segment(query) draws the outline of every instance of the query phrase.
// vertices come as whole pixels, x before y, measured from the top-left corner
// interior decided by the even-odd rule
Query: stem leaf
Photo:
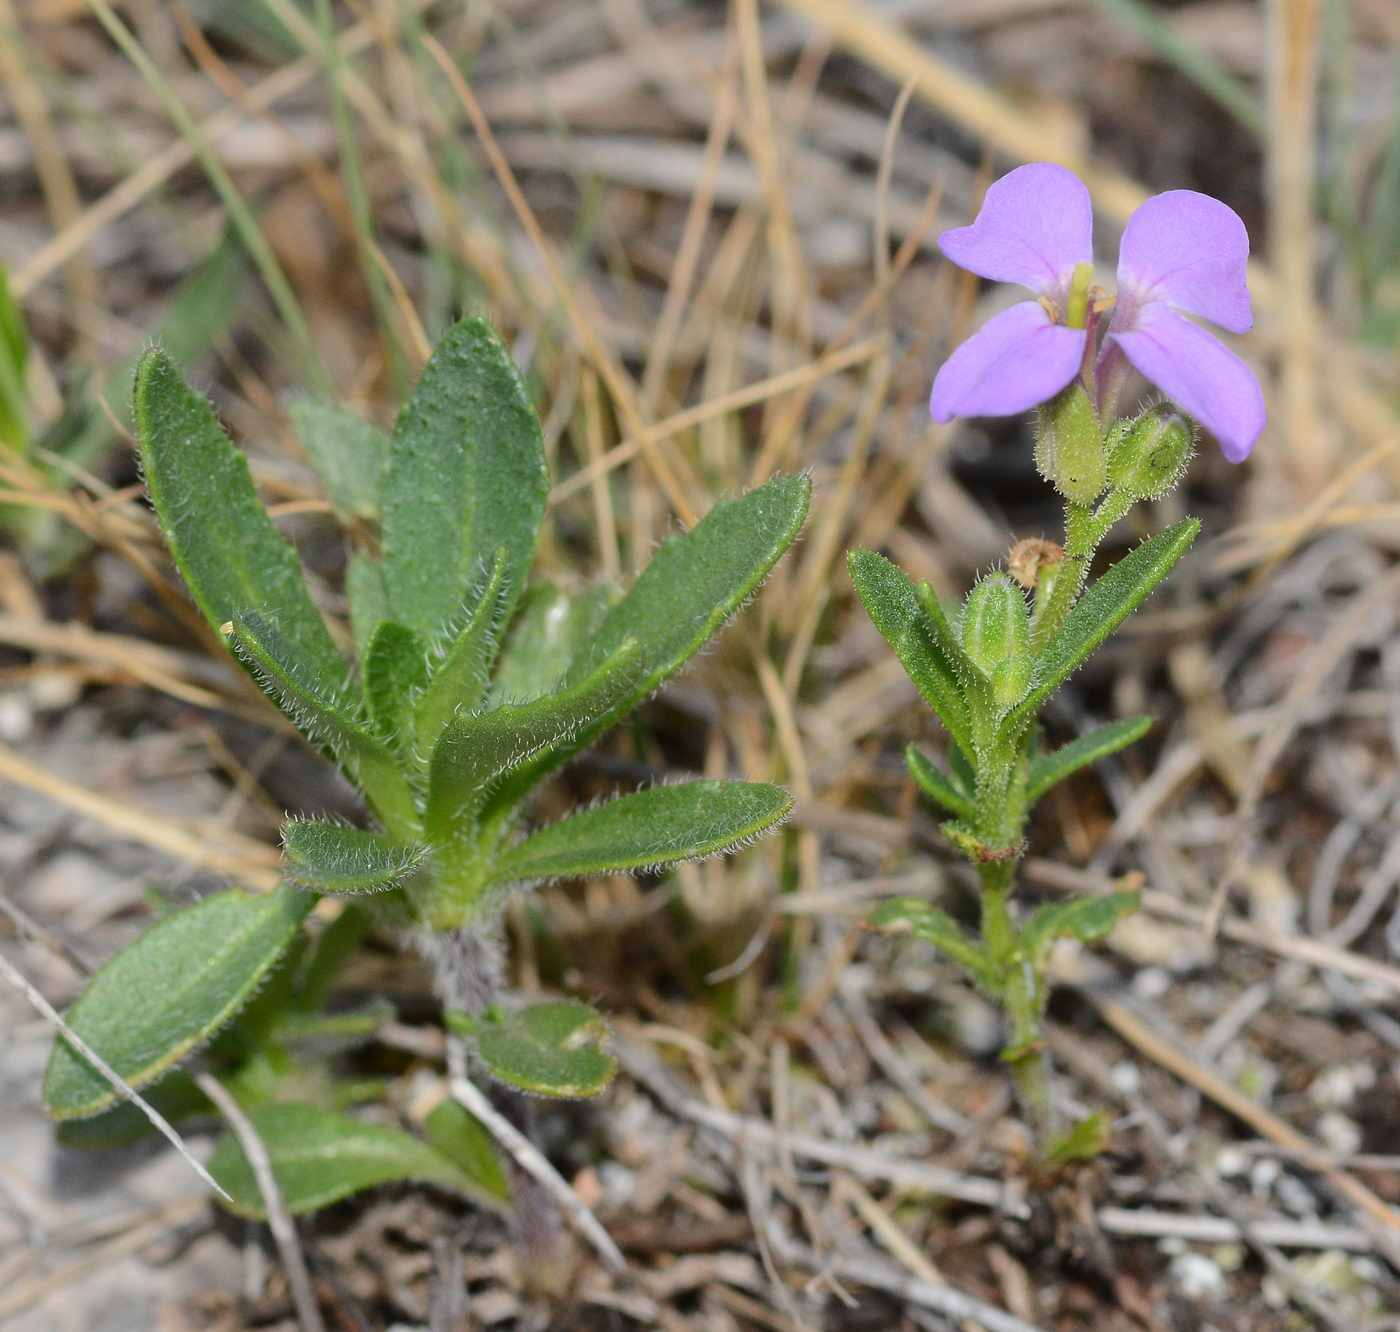
[[[926,795],[945,810],[966,821],[975,820],[976,812],[971,798],[958,788],[950,777],[939,771],[927,757],[911,744],[905,751],[906,765],[912,777]]]
[[[963,967],[978,985],[990,993],[996,993],[998,979],[995,966],[983,948],[970,939],[948,913],[922,899],[903,896],[883,903],[872,913],[867,922],[869,928],[889,933],[906,932],[934,945]]]
[[[1140,894],[1130,891],[1119,891],[1100,896],[1074,899],[1041,907],[1034,913],[1021,931],[1020,946],[1036,967],[1041,965],[1055,942],[1060,938],[1073,937],[1085,942],[1095,942],[1107,936],[1119,920],[1137,910],[1140,904]]]
[[[1112,722],[1097,728],[1069,742],[1053,752],[1035,757],[1030,766],[1027,781],[1026,804],[1031,805],[1058,784],[1082,769],[1126,747],[1145,735],[1154,723],[1154,717],[1137,716]]]
[[[317,820],[291,819],[283,826],[283,846],[289,880],[318,893],[369,893],[391,889],[421,864],[425,848],[397,843],[373,831]]]
[[[595,1011],[583,1003],[563,1001],[534,1005],[498,1022],[481,1022],[475,1034],[478,1057],[495,1078],[522,1091],[554,1098],[587,1098],[601,1094],[616,1073],[617,1060],[600,1046],[610,1033],[606,1024]]]

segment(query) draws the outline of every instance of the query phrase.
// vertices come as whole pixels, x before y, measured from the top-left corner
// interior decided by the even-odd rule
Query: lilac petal
[[[1149,198],[1130,216],[1123,235],[1118,268],[1119,301],[1127,321],[1136,307],[1155,299],[1203,317],[1234,333],[1243,333],[1253,326],[1246,277],[1249,241],[1243,222],[1231,208],[1211,197],[1191,190],[1174,190]]]
[[[1051,163],[1033,163],[1014,169],[988,187],[981,210],[972,225],[943,232],[938,241],[945,255],[961,267],[992,281],[1019,283],[1038,292],[1050,292],[1067,286],[1075,264],[1092,260],[1092,215],[1089,191],[1072,172]]]
[[[958,416],[996,416],[1017,414],[1050,399],[1072,380],[1084,356],[1086,331],[1054,324],[1041,304],[1029,300],[1012,306],[989,320],[980,330],[955,350],[936,375],[929,406],[935,422],[946,423]]]
[[[1133,328],[1112,333],[1134,366],[1164,394],[1216,436],[1227,459],[1238,463],[1248,456],[1265,423],[1265,409],[1260,385],[1248,365],[1215,337],[1164,305],[1154,303],[1141,310]]]

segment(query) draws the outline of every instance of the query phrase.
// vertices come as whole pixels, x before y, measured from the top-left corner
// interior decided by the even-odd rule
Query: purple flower
[[[937,373],[930,403],[933,418],[943,424],[960,415],[1014,415],[1049,400],[1081,373],[1100,410],[1110,409],[1126,373],[1123,357],[1216,436],[1230,461],[1245,459],[1262,430],[1265,418],[1261,387],[1244,361],[1179,311],[1197,314],[1236,334],[1253,326],[1245,279],[1249,240],[1240,218],[1223,203],[1191,190],[1170,191],[1147,200],[1128,220],[1120,251],[1116,304],[1092,290],[1092,217],[1088,190],[1070,171],[1046,162],[1016,168],[989,187],[981,210],[972,225],[943,233],[939,243],[949,259],[979,276],[1029,287],[1037,296],[999,313],[957,349]],[[1115,305],[1101,350],[1095,347],[1100,312]]]

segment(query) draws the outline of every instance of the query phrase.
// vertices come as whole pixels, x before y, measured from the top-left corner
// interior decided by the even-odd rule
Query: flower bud
[[[1091,505],[1104,490],[1107,480],[1107,468],[1102,430],[1093,404],[1081,383],[1076,381],[1038,410],[1039,431],[1035,454],[1036,466],[1067,500],[1080,505]]]
[[[1058,543],[1041,538],[1024,538],[1016,543],[1010,550],[1008,558],[1008,572],[1019,586],[1028,591],[1046,588],[1056,575],[1064,559],[1064,548]]]
[[[989,681],[997,704],[1004,708],[1012,706],[1024,695],[1031,676],[1031,660],[1029,646],[1029,612],[1024,594],[1004,575],[993,573],[974,586],[964,606],[960,626],[960,638],[967,655]]]
[[[1159,499],[1175,487],[1182,478],[1192,456],[1196,433],[1195,425],[1177,412],[1151,409],[1133,421],[1127,422],[1111,441],[1108,456],[1109,479],[1114,488],[1137,499]]]

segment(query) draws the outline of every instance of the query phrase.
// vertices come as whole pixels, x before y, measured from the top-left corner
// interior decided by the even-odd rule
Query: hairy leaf
[[[207,400],[187,387],[170,359],[158,347],[142,356],[136,375],[135,414],[147,487],[164,536],[184,580],[208,621],[218,630],[240,612],[255,611],[276,620],[289,651],[305,673],[331,691],[354,689],[347,661],[340,655],[306,589],[297,555],[278,535],[255,493],[246,458],[226,437]]]
[[[549,488],[541,431],[523,383],[506,347],[485,319],[471,317],[453,326],[438,344],[397,420],[383,483],[384,573],[393,614],[431,641],[456,620],[472,583],[481,577],[499,546],[506,550],[502,598],[511,604],[522,588],[535,551]]]
[[[319,893],[370,893],[392,888],[422,862],[424,848],[397,843],[377,833],[323,821],[293,819],[283,826],[283,847],[289,880]]]
[[[523,880],[581,876],[658,867],[730,850],[774,826],[786,816],[794,803],[786,791],[770,784],[707,780],[658,787],[622,797],[564,819],[535,833],[502,857],[491,876],[491,883],[500,884]]]
[[[363,552],[355,551],[350,556],[346,569],[345,588],[357,658],[363,661],[376,628],[383,620],[392,619],[380,561]]]
[[[593,1009],[576,1002],[556,1002],[531,1006],[499,1023],[483,1022],[476,1031],[477,1054],[490,1073],[499,1080],[524,1091],[543,1096],[562,1098],[590,1098],[604,1090],[616,1072],[617,1060],[599,1047],[609,1034],[607,1026]]]
[[[426,645],[415,631],[392,620],[383,620],[375,629],[365,652],[362,670],[362,685],[367,706],[376,732],[390,747],[407,759],[413,752],[412,720],[416,705],[428,683],[429,665]]]
[[[397,1129],[356,1119],[336,1111],[308,1105],[267,1104],[250,1111],[251,1124],[268,1153],[274,1176],[292,1215],[308,1213],[370,1187],[396,1181],[422,1181],[465,1194],[481,1204],[498,1209],[501,1202],[434,1147]],[[220,1141],[208,1163],[209,1172],[230,1197],[222,1204],[238,1215],[265,1220],[266,1209],[256,1179],[236,1136],[230,1132]]]
[[[315,900],[310,895],[284,885],[266,895],[250,895],[234,887],[167,914],[96,971],[66,1018],[71,1028],[135,1089],[151,1082],[216,1033],[246,1003],[292,941]],[[56,1119],[81,1118],[99,1113],[121,1098],[121,1094],[60,1035],[55,1041],[44,1080],[43,1098],[46,1111]]]
[[[505,1203],[510,1202],[510,1186],[493,1138],[476,1117],[455,1099],[441,1101],[428,1115],[422,1126],[429,1141],[467,1175],[476,1181],[485,1192]]]
[[[919,787],[928,797],[945,810],[965,820],[975,820],[975,809],[971,799],[947,776],[937,769],[929,759],[911,744],[905,751],[907,768]]]
[[[307,398],[294,400],[290,408],[291,421],[309,458],[336,509],[343,517],[377,519],[379,515],[381,475],[388,455],[389,439],[384,433],[355,413],[336,404]]]
[[[1143,736],[1152,726],[1154,719],[1149,716],[1138,716],[1109,723],[1073,740],[1051,753],[1038,756],[1030,765],[1027,784],[1027,805],[1032,804],[1057,784],[1082,769],[1124,748]]]
[[[131,1100],[123,1100],[91,1118],[67,1120],[57,1126],[56,1137],[64,1147],[80,1149],[109,1149],[129,1145],[156,1131],[146,1111]],[[171,1124],[210,1112],[214,1109],[191,1076],[176,1068],[142,1091],[142,1098]]]
[[[960,926],[943,910],[919,898],[905,897],[883,902],[866,921],[869,928],[890,933],[907,932],[934,945],[963,967],[977,984],[990,992],[996,992],[998,980],[995,967],[983,948],[969,939]]]
[[[609,590],[603,586],[571,596],[551,583],[535,584],[523,598],[517,620],[503,648],[492,688],[492,699],[501,702],[522,702],[541,696],[554,688],[566,673],[572,661],[587,649],[611,602]]]
[[[1139,894],[1131,891],[1119,891],[1100,896],[1074,899],[1041,907],[1031,917],[1021,932],[1021,947],[1036,964],[1042,961],[1055,941],[1065,937],[1073,937],[1085,942],[1094,942],[1107,936],[1118,921],[1137,910],[1140,904]]]

